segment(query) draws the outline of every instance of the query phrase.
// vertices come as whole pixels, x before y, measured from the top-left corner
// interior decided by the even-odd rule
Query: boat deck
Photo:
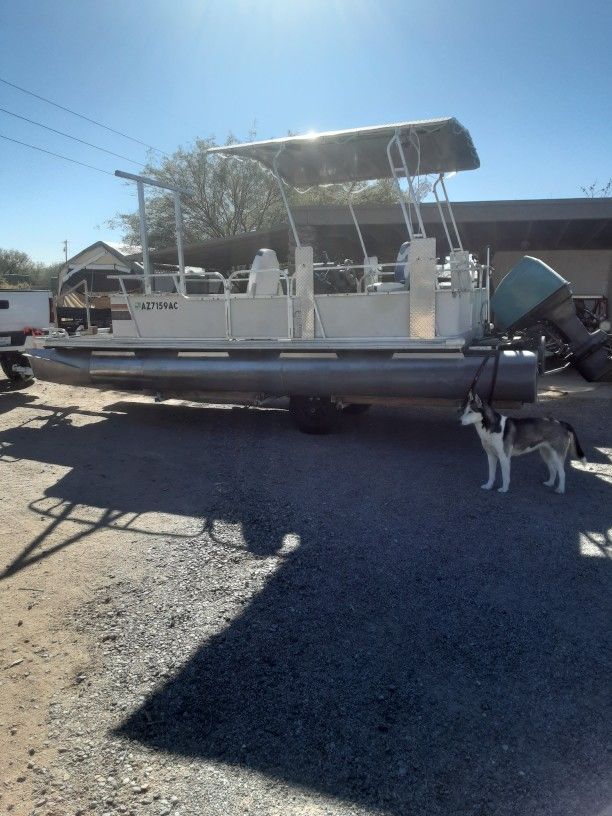
[[[120,351],[153,350],[220,352],[243,350],[255,351],[260,350],[277,350],[283,352],[332,352],[338,350],[373,351],[381,350],[414,352],[419,351],[460,351],[465,347],[467,340],[463,337],[445,337],[430,339],[402,338],[348,338],[307,340],[293,339],[265,340],[260,339],[246,340],[207,339],[193,338],[115,338],[109,335],[82,335],[78,337],[62,338],[49,337],[45,339],[44,348],[53,348],[109,352]]]

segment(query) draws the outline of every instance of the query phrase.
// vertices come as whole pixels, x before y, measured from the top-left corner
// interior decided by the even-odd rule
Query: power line
[[[141,141],[124,133],[114,129],[99,122],[52,101],[44,97],[19,86],[0,77],[0,82],[31,96],[58,108],[115,134],[148,148],[149,149],[164,155],[168,155],[166,152]]]
[[[142,167],[146,166],[141,162],[136,161],[122,155],[88,142],[72,135],[55,129],[41,123],[0,107],[0,112],[7,114],[52,132],[108,154]]]
[[[114,173],[74,159],[47,150],[12,138],[4,135],[0,133],[0,138],[38,151],[73,163],[114,177]]]

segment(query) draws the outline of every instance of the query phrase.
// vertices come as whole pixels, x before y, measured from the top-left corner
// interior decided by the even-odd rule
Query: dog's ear
[[[482,401],[478,394],[477,393],[472,395],[472,400],[477,407],[482,407]]]

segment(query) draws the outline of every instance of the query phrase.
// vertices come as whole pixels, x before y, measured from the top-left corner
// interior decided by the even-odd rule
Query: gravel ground
[[[610,590],[612,543],[612,429],[610,400],[570,397],[553,399],[522,413],[554,413],[577,428],[590,465],[568,469],[567,495],[561,498],[540,484],[547,474],[539,456],[515,460],[510,494],[485,493],[486,460],[473,429],[461,429],[449,410],[373,410],[365,417],[347,419],[332,437],[309,437],[294,431],[285,412],[153,404],[56,386],[36,386],[27,405],[20,394],[1,394],[0,446],[12,467],[14,518],[34,507],[57,525],[77,510],[92,517],[79,534],[66,534],[39,564],[51,570],[55,559],[91,559],[104,542],[89,589],[52,626],[87,650],[87,660],[49,694],[44,761],[32,755],[24,772],[33,788],[25,813],[63,814],[254,814],[462,816],[603,816],[612,801]],[[28,481],[30,494],[47,503],[20,507],[18,487],[31,462],[59,468],[43,489]],[[4,581],[29,581],[40,536],[5,570]],[[11,778],[4,801],[18,789]]]

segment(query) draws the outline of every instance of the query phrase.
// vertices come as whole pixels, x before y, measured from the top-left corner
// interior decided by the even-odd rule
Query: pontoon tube
[[[271,395],[367,395],[462,400],[483,358],[483,354],[424,356],[415,354],[387,358],[362,352],[345,357],[287,355],[274,357],[256,356],[180,356],[175,353],[139,352],[137,356],[95,355],[88,350],[41,349],[31,352],[31,361],[35,376],[41,380],[68,384],[128,390],[187,392],[256,392]],[[494,397],[501,401],[535,402],[537,393],[537,357],[532,352],[508,350],[500,354]],[[494,367],[492,359],[479,376],[477,390],[488,399]]]

